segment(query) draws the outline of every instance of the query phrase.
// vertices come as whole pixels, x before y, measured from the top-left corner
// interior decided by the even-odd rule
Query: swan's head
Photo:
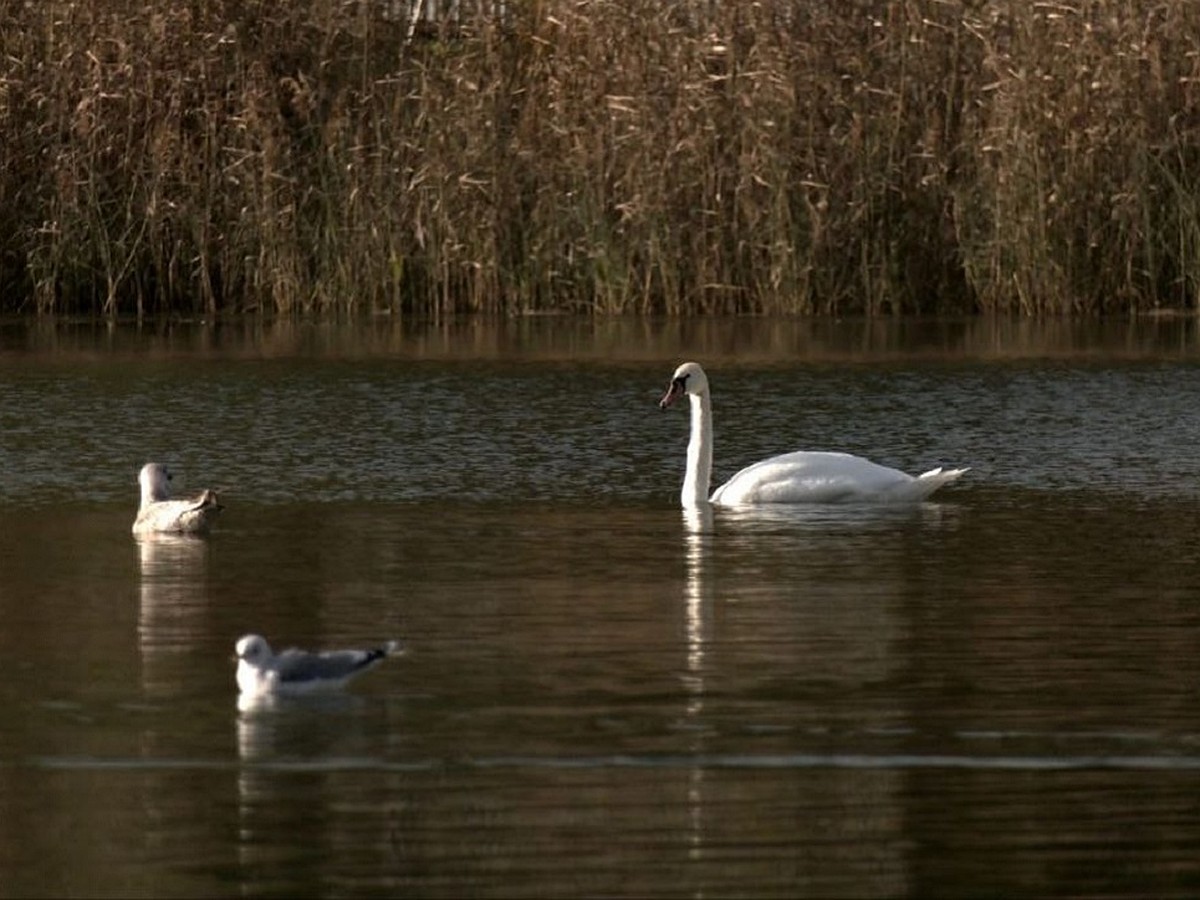
[[[708,392],[708,382],[704,371],[698,363],[692,362],[686,362],[679,366],[674,373],[667,391],[660,402],[660,408],[665,409],[685,394],[702,395]]]
[[[170,490],[169,486],[172,476],[166,466],[156,463],[146,463],[140,471],[138,480],[141,489],[143,500],[156,501],[168,499]]]
[[[242,637],[236,642],[235,653],[237,658],[255,666],[260,666],[267,662],[272,656],[271,648],[265,639],[258,635],[251,634]]]

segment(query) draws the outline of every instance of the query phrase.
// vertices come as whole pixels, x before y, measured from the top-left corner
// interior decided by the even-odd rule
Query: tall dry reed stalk
[[[897,314],[962,312],[1091,313],[1196,306],[1200,272],[1200,5],[1192,1],[883,0],[665,3],[660,0],[521,0],[420,4],[415,0],[179,0],[147,6],[122,0],[0,0],[0,310],[109,315],[171,312],[387,310],[426,317],[472,312]]]

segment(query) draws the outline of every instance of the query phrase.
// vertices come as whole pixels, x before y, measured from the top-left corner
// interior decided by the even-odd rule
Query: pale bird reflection
[[[367,758],[359,751],[369,740],[363,713],[368,704],[362,698],[346,693],[296,695],[242,694],[237,700],[236,735],[238,754],[237,790],[238,794],[237,843],[238,858],[243,872],[254,873],[272,862],[278,819],[275,810],[290,800],[291,781],[279,778],[279,769],[299,766],[311,771],[335,771],[351,760],[359,762]],[[325,821],[333,817],[331,805],[314,806],[309,812]],[[242,894],[255,894],[256,881],[242,882]]]
[[[692,752],[695,759],[703,756],[703,724],[699,721],[704,705],[704,679],[705,657],[712,600],[707,557],[713,534],[713,510],[708,504],[683,509],[686,572],[685,595],[686,674],[682,678],[688,696],[686,711],[693,735]],[[704,839],[704,767],[697,762],[690,767],[687,795],[689,815],[689,857],[695,862],[703,857]]]
[[[713,529],[713,512],[710,506],[688,508],[683,511],[686,569],[685,595],[687,652],[687,671],[684,682],[689,694],[688,711],[690,715],[700,714],[703,706],[703,673],[706,637],[705,621],[710,598],[706,580],[707,570],[706,556]]]
[[[204,633],[207,608],[208,541],[202,536],[183,534],[148,533],[136,536],[140,578],[139,589],[138,643],[141,656],[143,689],[149,692],[178,688],[180,679],[172,676],[172,662],[184,659]]]
[[[237,663],[236,678],[241,694],[260,695],[272,694],[303,695],[337,690],[389,657],[402,655],[404,650],[398,641],[390,640],[376,646],[364,649],[342,649],[310,652],[293,647],[276,653],[261,635],[247,633],[237,641],[235,648]]]

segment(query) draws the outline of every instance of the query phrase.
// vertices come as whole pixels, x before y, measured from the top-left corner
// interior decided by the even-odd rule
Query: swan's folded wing
[[[826,503],[897,500],[902,498],[896,493],[917,480],[903,472],[847,453],[816,451],[799,451],[770,458],[751,465],[738,472],[713,494],[711,503],[728,506],[775,503]]]

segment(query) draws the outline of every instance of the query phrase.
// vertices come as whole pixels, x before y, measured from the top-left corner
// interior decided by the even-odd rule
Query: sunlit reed
[[[430,317],[466,312],[701,313],[1105,313],[1193,307],[1200,276],[1200,7],[1191,1],[1078,0],[1052,3],[873,0],[841,3],[526,0],[447,4],[419,16],[413,0],[134,4],[117,0],[8,2],[0,35],[0,310],[103,315],[233,311],[387,311]]]

